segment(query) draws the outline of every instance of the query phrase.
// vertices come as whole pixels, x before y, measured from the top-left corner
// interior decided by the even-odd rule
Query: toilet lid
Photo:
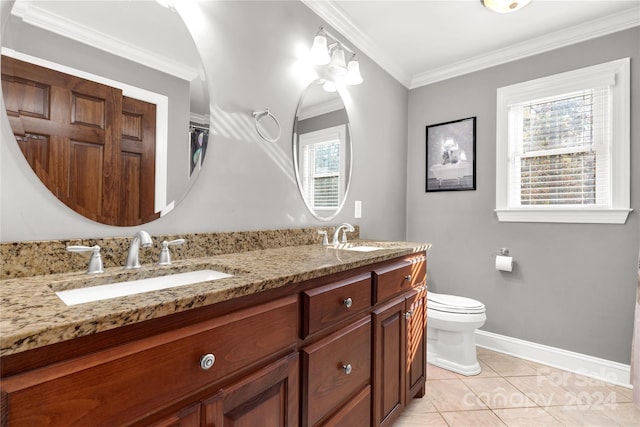
[[[485,308],[484,304],[472,299],[458,296],[428,292],[427,295],[427,308],[450,313],[485,313]]]

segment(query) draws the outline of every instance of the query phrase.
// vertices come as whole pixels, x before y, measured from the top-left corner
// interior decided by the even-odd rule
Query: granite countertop
[[[97,275],[87,275],[84,271],[0,280],[0,356],[7,355],[147,320],[252,294],[418,252],[428,250],[430,245],[423,243],[353,240],[352,245],[376,246],[384,249],[367,252],[341,250],[315,245],[293,246],[183,260],[174,259],[172,266],[145,265],[133,271],[117,267],[106,268],[104,273]],[[55,291],[76,287],[97,285],[118,281],[137,279],[205,268],[231,273],[232,277],[202,283],[70,306],[66,306],[56,295]]]

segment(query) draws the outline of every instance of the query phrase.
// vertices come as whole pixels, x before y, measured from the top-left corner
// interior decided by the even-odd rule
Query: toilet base
[[[481,368],[478,362],[468,365],[463,365],[447,360],[440,359],[436,355],[427,353],[427,363],[453,372],[467,376],[472,376],[477,375],[481,372]]]

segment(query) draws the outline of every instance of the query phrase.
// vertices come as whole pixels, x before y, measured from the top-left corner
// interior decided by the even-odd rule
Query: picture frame
[[[462,119],[426,126],[426,159],[425,192],[476,190],[476,116]]]

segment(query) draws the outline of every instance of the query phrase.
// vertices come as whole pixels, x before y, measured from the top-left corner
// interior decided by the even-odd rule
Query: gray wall
[[[285,1],[267,2],[203,2],[192,7],[201,9],[187,18],[203,60],[209,83],[213,129],[204,167],[187,197],[169,215],[142,227],[111,227],[92,222],[71,211],[51,195],[31,171],[13,140],[5,113],[0,116],[0,239],[6,242],[78,237],[127,236],[142,228],[154,234],[267,229],[323,225],[308,212],[298,191],[293,170],[291,141],[294,116],[300,96],[310,82],[296,73],[297,47],[309,48],[318,27],[327,24],[300,2]],[[364,55],[358,54],[365,83],[348,88],[345,103],[350,118],[354,153],[353,180],[345,207],[331,225],[346,221],[360,225],[363,237],[402,240],[405,236],[406,198],[406,180],[407,90]],[[268,143],[261,140],[255,131],[251,113],[267,107],[281,121],[283,137],[276,143]],[[354,199],[363,201],[363,219],[354,220]],[[3,17],[8,12],[11,2],[1,2]]]
[[[640,27],[412,90],[409,95],[408,140],[408,198],[407,235],[409,240],[428,241],[433,244],[429,260],[428,283],[433,291],[471,297],[483,302],[487,309],[487,320],[483,330],[624,363],[629,363],[636,287],[636,268],[638,249],[638,223],[640,168],[640,123],[637,119],[640,108]],[[631,201],[633,210],[625,225],[519,223],[499,223],[495,214],[495,177],[496,89],[503,86],[616,59],[632,57]],[[477,191],[425,193],[425,126],[477,115]],[[502,247],[508,247],[516,262],[513,273],[499,272],[494,269],[494,254]]]

